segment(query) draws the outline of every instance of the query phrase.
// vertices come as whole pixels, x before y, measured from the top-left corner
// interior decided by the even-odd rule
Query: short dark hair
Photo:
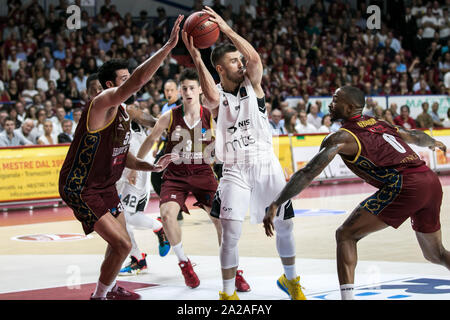
[[[117,76],[116,71],[119,70],[124,69],[128,69],[128,61],[124,59],[111,59],[103,64],[99,69],[98,74],[98,78],[103,88],[107,88],[106,83],[107,81],[111,81],[114,82],[114,81]]]
[[[210,59],[213,66],[216,67],[221,58],[227,53],[232,52],[238,51],[236,47],[233,44],[229,43],[225,43],[219,45],[214,48],[211,54],[211,59]]]
[[[400,110],[405,109],[409,112],[407,113],[410,113],[410,109],[408,105],[404,104],[406,105],[402,105],[400,108]]]
[[[180,83],[185,80],[194,80],[198,82],[199,84],[199,78],[198,74],[196,70],[191,68],[186,68],[181,72],[179,80]]]
[[[348,98],[349,102],[353,103],[360,108],[364,108],[365,104],[365,96],[363,91],[356,87],[350,86],[344,86],[340,89],[345,93],[347,100]]]
[[[86,81],[86,88],[89,88],[89,86],[92,81],[99,80],[98,73],[93,73],[89,75]]]
[[[5,116],[4,123],[6,123],[8,121],[13,121],[15,123],[16,122],[12,117],[8,116],[6,118]]]

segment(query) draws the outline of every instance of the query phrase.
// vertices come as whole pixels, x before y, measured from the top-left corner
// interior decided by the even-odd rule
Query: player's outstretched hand
[[[167,42],[168,45],[173,49],[177,44],[179,37],[180,24],[184,17],[184,15],[179,15],[176,21],[175,22],[171,32],[169,40]]]
[[[151,171],[158,172],[163,171],[170,163],[175,161],[179,159],[179,155],[175,153],[170,153],[164,155],[159,159],[155,165],[155,170],[153,170]]]
[[[182,35],[182,39],[187,49],[194,60],[197,58],[201,58],[201,54],[199,50],[194,46],[193,41],[193,37],[188,35],[186,31],[183,30],[181,31]]]
[[[272,203],[268,208],[266,212],[265,216],[263,220],[264,229],[267,236],[270,237],[274,235],[274,227],[273,220],[276,214],[278,207],[273,201]]]
[[[443,151],[445,154],[447,147],[446,149],[446,145],[445,145],[440,141],[435,140],[435,142],[434,146],[429,147],[430,149],[434,151],[436,147]]]
[[[219,27],[219,29],[223,32],[231,28],[222,17],[211,8],[207,6],[206,5],[202,11],[210,15],[210,16],[209,20],[216,23]]]

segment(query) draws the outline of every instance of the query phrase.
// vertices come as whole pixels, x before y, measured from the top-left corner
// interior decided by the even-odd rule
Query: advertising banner
[[[26,147],[20,148],[0,149],[0,203],[5,202],[9,202],[30,200],[53,199],[59,198],[58,185],[59,172],[64,161],[68,148],[67,144],[60,146],[38,147]]]

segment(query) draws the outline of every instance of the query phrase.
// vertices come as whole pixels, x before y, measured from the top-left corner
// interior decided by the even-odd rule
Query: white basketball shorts
[[[217,218],[243,221],[250,207],[250,222],[254,224],[257,223],[262,223],[265,215],[266,209],[279,194],[286,184],[284,173],[278,159],[274,158],[265,162],[260,162],[249,164],[224,164],[221,178],[213,203],[211,211],[211,215]],[[288,219],[294,217],[294,213],[291,201],[289,200],[281,206],[277,213],[276,219]]]

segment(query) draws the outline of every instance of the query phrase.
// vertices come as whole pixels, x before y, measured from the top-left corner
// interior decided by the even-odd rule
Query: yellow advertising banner
[[[292,176],[293,172],[293,168],[292,157],[290,137],[288,136],[273,136],[272,141],[273,139],[273,147],[275,154],[278,158],[283,169],[286,179],[288,179]]]
[[[68,145],[60,145],[62,146],[36,147],[28,147],[0,149],[0,203],[5,202],[11,202],[59,198],[58,183],[59,173],[69,147]]]

